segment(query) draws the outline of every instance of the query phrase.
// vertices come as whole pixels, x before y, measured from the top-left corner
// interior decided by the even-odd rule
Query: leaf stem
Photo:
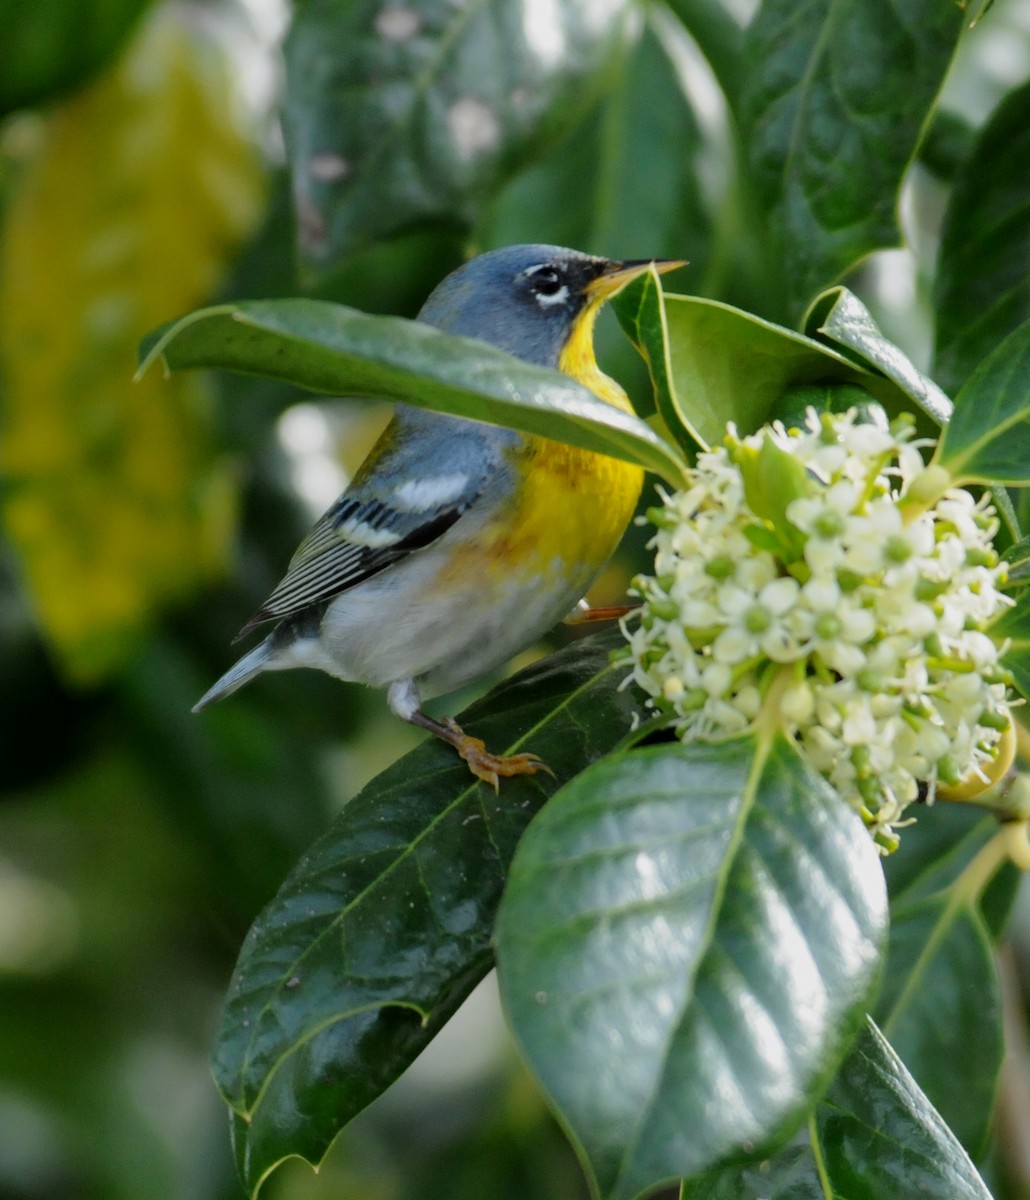
[[[816,1170],[824,1196],[828,1200],[833,1200],[834,1192],[827,1170],[818,1133],[816,1118],[814,1112],[808,1118],[808,1127],[809,1139]]]
[[[999,831],[987,842],[964,869],[952,885],[952,895],[949,900],[947,910],[949,917],[961,906],[975,904],[1009,854],[1007,830],[1010,826],[1004,823]],[[1011,823],[1025,826],[1025,822]]]

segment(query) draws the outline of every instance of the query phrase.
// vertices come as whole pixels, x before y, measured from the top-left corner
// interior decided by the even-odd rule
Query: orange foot
[[[492,786],[495,791],[499,791],[499,778],[535,774],[542,770],[554,777],[554,772],[536,755],[529,753],[499,756],[488,751],[483,741],[465,733],[452,718],[446,718],[444,722],[449,734],[446,739],[451,743],[476,777]]]
[[[623,605],[619,606],[591,607],[587,606],[575,609],[565,620],[565,624],[576,625],[584,623],[616,620],[620,619],[633,611],[635,606]]]

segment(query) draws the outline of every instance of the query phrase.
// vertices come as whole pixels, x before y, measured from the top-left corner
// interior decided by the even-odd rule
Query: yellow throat
[[[601,370],[596,360],[594,345],[594,331],[597,317],[603,304],[608,297],[608,292],[598,289],[590,295],[586,304],[576,318],[570,335],[559,357],[559,369],[586,387],[604,401],[626,412],[632,412],[632,407],[623,388]]]

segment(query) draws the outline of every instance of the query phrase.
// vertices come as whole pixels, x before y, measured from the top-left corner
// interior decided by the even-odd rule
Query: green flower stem
[[[1025,872],[1030,872],[1030,822],[1024,819],[1017,821],[1010,821],[1003,824],[997,837],[992,840],[1001,842],[1011,862],[1021,870]]]
[[[781,665],[770,679],[762,701],[762,705],[753,725],[760,740],[770,742],[777,732],[782,732],[787,736],[791,736],[791,731],[782,716],[782,699],[785,692],[795,680],[794,664],[789,663]]]

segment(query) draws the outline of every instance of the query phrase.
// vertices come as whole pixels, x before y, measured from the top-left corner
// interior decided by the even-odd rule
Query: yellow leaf
[[[0,454],[6,529],[18,549],[41,627],[71,678],[91,682],[117,669],[162,604],[188,594],[223,565],[233,525],[233,488],[212,449],[203,381],[195,377],[131,382],[138,339],[157,324],[207,301],[238,242],[254,227],[263,193],[258,156],[233,113],[238,108],[225,65],[210,42],[191,29],[178,6],[164,6],[144,27],[115,69],[47,118],[38,150],[17,180],[0,240],[0,366],[4,388]]]

